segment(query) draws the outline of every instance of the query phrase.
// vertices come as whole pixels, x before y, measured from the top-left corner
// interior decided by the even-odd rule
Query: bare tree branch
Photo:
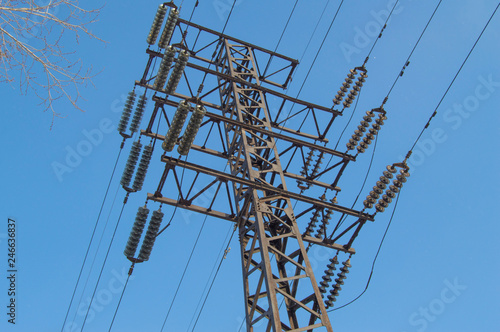
[[[51,110],[53,119],[62,115],[55,110],[54,101],[65,97],[76,109],[83,111],[77,103],[81,97],[79,88],[90,83],[93,76],[92,67],[84,68],[82,61],[74,56],[75,51],[66,51],[68,38],[72,38],[77,44],[82,36],[103,41],[91,32],[89,26],[97,21],[101,8],[86,10],[79,6],[78,0],[11,0],[0,1],[0,82],[19,85],[21,94],[26,94],[30,91],[34,92],[40,99],[45,111]]]

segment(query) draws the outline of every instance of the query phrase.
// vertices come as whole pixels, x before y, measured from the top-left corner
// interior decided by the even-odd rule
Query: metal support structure
[[[238,223],[240,239],[245,298],[247,331],[253,331],[253,325],[264,317],[268,319],[268,327],[275,331],[287,330],[294,331],[307,330],[324,325],[328,331],[333,331],[301,236],[289,196],[250,186],[234,181],[233,187],[239,219]],[[225,128],[228,153],[236,157],[229,159],[232,174],[256,183],[264,183],[286,191],[287,187],[275,140],[271,135],[259,134],[251,129],[238,128],[226,123]],[[271,120],[266,105],[264,94],[256,87],[248,87],[235,81],[231,82],[221,82],[220,93],[227,106],[224,110],[224,116],[256,128],[260,128],[271,131]],[[225,49],[218,61],[220,70],[233,77],[260,85],[257,69],[252,50],[249,46],[231,44],[225,39],[224,44]],[[314,309],[303,303],[297,295],[298,284],[309,287],[307,298],[311,296]],[[300,321],[299,311],[304,311],[319,320],[320,324],[312,325]],[[279,298],[284,300],[288,317],[288,323],[279,313]],[[296,268],[289,269],[290,265]]]
[[[163,142],[165,131],[153,132],[155,122],[164,119],[169,127],[174,113],[181,100],[207,108],[200,130],[207,132],[203,139],[197,139],[191,147],[191,153],[213,159],[214,163],[201,165],[183,160],[177,155],[168,156],[165,152],[160,160],[166,165],[156,190],[148,195],[147,199],[234,222],[238,228],[241,253],[246,323],[247,331],[256,331],[256,325],[265,320],[266,331],[311,331],[319,327],[321,331],[333,332],[308,254],[309,247],[318,245],[351,255],[355,253],[352,243],[367,220],[374,221],[371,215],[328,201],[317,192],[304,194],[305,187],[295,187],[295,182],[306,183],[308,188],[317,188],[335,194],[340,191],[339,180],[347,165],[357,160],[355,156],[328,148],[326,135],[333,121],[342,112],[290,97],[269,87],[286,88],[299,61],[206,28],[179,18],[176,29],[182,37],[181,47],[191,54],[179,90],[167,95],[159,89],[153,98],[155,105],[146,129],[140,133]],[[348,221],[339,223],[332,235],[313,236],[304,230],[311,210],[323,214],[327,211],[352,218]],[[151,79],[154,60],[161,60],[162,53],[147,49],[148,63],[140,81],[135,84],[153,90]],[[305,156],[316,152],[333,160],[333,164],[320,172],[310,172],[310,163]],[[194,200],[208,190],[216,192],[205,207],[194,204]],[[270,74],[263,76],[259,69],[259,62],[274,59]],[[182,183],[179,169],[192,179],[188,185]],[[268,97],[280,106],[271,113]],[[196,37],[193,41],[186,38],[188,29]],[[196,91],[201,73],[203,82]],[[289,125],[295,120],[302,124],[298,126]],[[302,128],[304,123],[310,124],[307,128]],[[169,182],[168,191],[164,189]],[[319,182],[320,177],[327,179]]]

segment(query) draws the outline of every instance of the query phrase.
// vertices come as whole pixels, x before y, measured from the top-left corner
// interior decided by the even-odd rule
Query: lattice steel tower
[[[135,85],[154,91],[154,107],[146,129],[140,131],[141,136],[154,138],[162,148],[161,160],[165,165],[157,189],[148,194],[146,199],[231,221],[238,229],[241,253],[247,331],[254,331],[255,326],[264,318],[267,331],[306,331],[310,330],[333,331],[325,308],[333,305],[350,266],[350,256],[355,253],[352,243],[367,220],[373,221],[374,215],[337,204],[338,182],[348,164],[367,148],[385,118],[383,107],[368,111],[344,153],[327,147],[327,134],[335,118],[349,107],[367,76],[364,66],[351,70],[334,101],[334,107],[324,107],[290,97],[270,87],[285,89],[290,82],[298,61],[246,42],[178,18],[176,7],[170,3],[160,6],[148,39],[148,44],[153,45],[161,29],[163,18],[168,17],[156,51],[147,48],[149,59],[142,78]],[[163,215],[158,212],[153,216],[139,256],[134,256],[148,215],[141,206],[125,253],[132,262],[140,262],[148,259]],[[315,245],[332,249],[331,258],[321,282],[316,279],[307,252]],[[195,199],[210,189],[216,193],[204,207],[194,204]],[[125,130],[133,102],[132,97],[126,108],[120,131],[124,137],[131,137]],[[131,155],[124,177],[131,178],[139,153],[137,149]],[[151,148],[145,151],[147,160],[141,163],[137,172],[142,181],[151,156]],[[346,258],[327,297],[325,297],[342,254]],[[331,234],[327,234],[327,226],[332,217],[340,219]],[[130,180],[122,183],[128,192],[138,191],[142,185],[129,188]],[[373,207],[375,193],[365,204],[365,208]],[[381,199],[376,210],[382,211],[386,201]],[[187,162],[183,156],[189,152],[189,159],[195,158],[197,162]],[[354,150],[359,140],[357,155],[349,154],[348,150]],[[324,158],[330,161],[325,169],[320,166]],[[155,61],[161,62],[158,71],[153,70]],[[389,166],[387,178],[397,169]],[[181,172],[190,180],[183,184]],[[320,177],[329,180],[321,183]]]

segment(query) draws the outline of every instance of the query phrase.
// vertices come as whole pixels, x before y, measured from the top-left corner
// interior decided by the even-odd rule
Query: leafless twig
[[[103,41],[91,32],[89,26],[96,21],[101,9],[86,10],[79,6],[78,0],[60,0],[48,1],[18,0],[10,1],[0,1],[0,82],[14,84],[19,84],[21,93],[26,94],[30,91],[34,92],[41,100],[45,111],[50,110],[54,118],[62,115],[54,109],[54,101],[65,97],[76,109],[83,111],[77,104],[80,97],[79,87],[91,82],[93,76],[92,67],[85,67],[80,59],[76,58],[73,52],[66,51],[66,47],[71,44],[68,37],[78,44],[79,38],[84,36]]]

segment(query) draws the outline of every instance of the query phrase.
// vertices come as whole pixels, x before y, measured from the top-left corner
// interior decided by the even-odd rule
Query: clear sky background
[[[497,209],[500,196],[499,156],[500,48],[500,17],[497,12],[410,158],[411,176],[404,187],[391,226],[381,249],[368,290],[358,301],[329,315],[335,331],[363,332],[462,331],[500,332],[498,237],[500,229]],[[83,90],[82,114],[62,101],[56,103],[57,110],[65,116],[52,122],[51,114],[42,112],[35,95],[20,96],[17,86],[3,85],[0,94],[3,104],[1,213],[0,240],[0,275],[5,275],[7,259],[6,233],[8,216],[16,219],[18,226],[18,313],[16,326],[6,323],[7,279],[0,278],[1,331],[60,331],[121,142],[116,130],[125,96],[142,75],[146,62],[146,37],[159,2],[108,1],[92,31],[106,41],[106,45],[84,39],[77,45],[67,40],[68,49],[76,48],[78,57],[101,73],[94,79],[95,86]],[[462,0],[442,3],[385,106],[389,117],[380,133],[368,181],[355,208],[362,209],[362,201],[387,165],[401,161],[423,128],[498,2]],[[115,320],[112,331],[160,331],[204,217],[177,211],[171,227],[157,239],[149,262],[137,265]],[[349,69],[362,64],[375,38],[374,28],[394,2],[389,0],[345,1],[299,98],[329,107]],[[367,65],[368,75],[356,112],[339,145],[341,152],[364,112],[380,105],[439,1],[401,0]],[[130,263],[122,254],[137,208],[156,187],[163,166],[156,151],[143,191],[134,195],[126,205],[85,326],[86,331],[108,331]],[[196,309],[231,227],[229,222],[208,218],[164,331],[191,331]],[[239,331],[244,314],[239,245],[235,236],[196,327],[196,331]],[[125,193],[118,185],[131,143],[128,139],[107,198],[86,267],[69,316],[66,331],[79,331],[114,229]],[[262,1],[238,0],[225,33],[269,49],[274,49],[295,1]],[[336,306],[352,301],[365,287],[374,257],[388,223],[392,207],[365,226],[354,245],[353,264]],[[299,60],[327,1],[300,1],[277,51]],[[340,2],[331,0],[287,93],[295,97]],[[374,145],[343,173],[339,204],[349,207],[363,184]],[[220,32],[226,20],[232,0],[201,0],[192,21]],[[103,137],[91,144],[91,151],[67,164],[68,154],[89,140],[84,133],[99,130]],[[319,279],[333,253],[314,247],[309,254]],[[350,112],[338,120],[328,136],[332,148],[349,118]],[[195,1],[185,0],[180,17],[188,19]],[[72,171],[57,175],[53,163],[66,164]],[[101,6],[99,1],[86,1],[82,5],[89,8]],[[164,207],[166,223],[174,209]],[[153,105],[150,101],[145,118],[150,116]],[[150,204],[150,210],[157,209],[158,204]]]

